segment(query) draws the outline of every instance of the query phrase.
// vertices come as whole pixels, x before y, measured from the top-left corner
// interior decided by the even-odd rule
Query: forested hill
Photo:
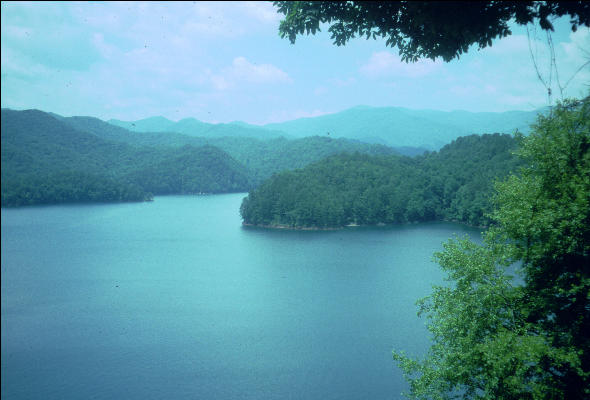
[[[323,159],[331,155],[347,152],[359,152],[364,154],[383,155],[397,154],[395,149],[381,145],[370,144],[343,139],[334,139],[327,137],[314,136],[305,138],[290,140],[283,138],[272,139],[264,141],[250,138],[240,138],[230,137],[208,140],[204,142],[220,148],[245,165],[251,173],[252,182],[256,185],[278,172],[300,168]]]
[[[78,130],[91,133],[104,139],[129,144],[137,147],[148,146],[161,146],[180,147],[185,145],[198,146],[208,145],[217,147],[225,151],[235,159],[247,167],[253,185],[260,183],[275,173],[289,169],[300,168],[334,154],[345,152],[358,152],[370,154],[394,154],[397,150],[381,145],[369,144],[351,140],[317,136],[291,140],[284,138],[278,138],[263,140],[252,137],[239,137],[233,136],[214,138],[189,136],[184,134],[169,132],[134,132],[92,117],[58,117],[64,122]],[[416,154],[421,149],[405,148],[400,151]]]
[[[513,162],[505,149],[513,144],[513,139],[498,135],[459,139],[439,152],[413,159],[397,156],[391,147],[323,136],[317,136],[291,140],[283,138],[264,140],[248,137],[203,138],[168,132],[133,132],[92,117],[65,117],[36,110],[18,111],[2,109],[2,206],[90,201],[132,201],[146,199],[158,194],[207,193],[246,191],[255,187],[276,173],[303,167],[339,153],[357,153],[365,155],[335,157],[300,171],[280,174],[262,185],[260,189],[251,193],[249,201],[261,197],[272,199],[273,194],[296,186],[295,202],[302,208],[302,213],[290,209],[288,204],[248,214],[246,208],[245,221],[256,224],[284,224],[294,226],[339,226],[351,223],[364,224],[422,220],[437,218],[456,219],[476,224],[485,223],[481,215],[489,187],[487,177]],[[310,210],[320,209],[331,214],[330,218],[305,215]],[[335,212],[327,203],[341,204],[343,213]],[[281,208],[291,216],[269,214]],[[366,214],[363,209],[380,210],[380,214]],[[304,185],[295,182],[301,175],[308,182]],[[320,181],[334,175],[334,182]],[[252,209],[260,208],[256,201],[252,201]],[[276,186],[277,182],[287,182],[286,187]],[[347,200],[336,201],[344,192]],[[314,192],[323,185],[325,192]],[[320,201],[324,196],[329,196],[325,204]],[[359,175],[360,170],[369,175]],[[337,186],[340,181],[348,183]]]
[[[490,201],[494,180],[505,176],[516,169],[519,161],[510,153],[516,146],[516,140],[508,135],[495,134],[489,135],[462,137],[443,147],[440,151],[413,158],[398,156],[372,156],[358,153],[336,155],[302,169],[277,174],[250,193],[241,206],[241,213],[245,224],[264,226],[304,228],[332,228],[355,224],[368,225],[439,220],[454,220],[476,225],[484,225],[489,222],[485,214],[491,208]]]
[[[248,137],[203,138],[168,132],[133,132],[92,117],[66,117],[37,110],[18,111],[2,109],[2,206],[91,201],[132,201],[145,199],[153,195],[183,193],[247,191],[275,173],[288,169],[300,168],[334,154],[355,151],[371,154],[395,154],[394,150],[386,146],[369,144],[343,139],[332,139],[328,137],[313,137],[291,140],[280,138],[265,140]]]
[[[68,202],[137,201],[148,199],[153,195],[170,193],[231,192],[248,190],[251,186],[247,169],[222,150],[210,146],[154,147],[140,147],[104,139],[88,130],[79,130],[67,119],[36,110],[16,111],[2,108],[1,123],[1,142],[2,206],[11,206]]]
[[[512,134],[517,129],[523,133],[528,133],[530,123],[534,122],[539,111],[479,112],[455,111],[415,110],[398,107],[378,107],[358,106],[337,113],[265,125],[266,128],[280,130],[294,137],[317,135],[325,135],[329,132],[330,136],[361,140],[367,142],[385,144],[391,146],[401,146],[424,147],[430,150],[438,150],[444,145],[461,136],[499,132],[500,133]]]

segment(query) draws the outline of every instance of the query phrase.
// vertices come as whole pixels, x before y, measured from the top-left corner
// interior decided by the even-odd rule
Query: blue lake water
[[[417,224],[383,228],[354,228],[329,232],[269,230],[242,227],[238,209],[244,194],[157,197],[154,202],[106,205],[69,205],[2,210],[1,261],[1,399],[398,399],[407,387],[392,358],[392,349],[404,349],[411,354],[421,354],[428,348],[428,335],[422,319],[417,318],[415,300],[430,293],[431,285],[441,282],[442,274],[430,258],[454,233],[479,240],[479,230],[448,223]]]

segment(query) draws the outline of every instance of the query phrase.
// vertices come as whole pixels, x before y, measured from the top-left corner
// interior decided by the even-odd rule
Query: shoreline
[[[286,225],[276,224],[278,225],[269,225],[251,224],[242,222],[242,226],[247,227],[259,228],[268,229],[283,230],[306,231],[330,231],[341,230],[347,227],[327,227],[323,228],[319,227],[297,227]]]
[[[467,227],[487,230],[490,226],[469,225],[471,224],[456,220],[434,220],[432,221],[421,221],[389,224],[381,223],[367,225],[351,224],[338,227],[310,227],[308,226],[300,227],[278,224],[265,224],[267,225],[254,224],[242,222],[242,226],[247,227],[267,229],[282,230],[305,231],[332,231],[343,230],[347,228],[367,228],[371,227],[376,228],[390,227],[406,225],[410,225],[424,223],[456,223]]]

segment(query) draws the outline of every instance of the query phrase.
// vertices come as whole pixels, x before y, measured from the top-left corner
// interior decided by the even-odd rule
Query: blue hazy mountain
[[[115,119],[108,120],[108,123],[136,132],[172,132],[197,137],[217,138],[224,137],[248,137],[262,139],[268,139],[286,136],[284,132],[239,122],[213,124],[200,121],[194,118],[186,118],[175,122],[160,116],[134,121],[123,121]]]
[[[516,129],[526,134],[529,130],[529,125],[534,122],[538,111],[478,112],[456,111],[415,110],[398,107],[378,107],[358,106],[341,112],[310,118],[303,118],[280,123],[266,124],[265,128],[282,131],[294,137],[317,135],[355,139],[371,143],[378,143],[396,147],[421,147],[435,150],[458,137],[474,134],[495,133],[513,133]]]
[[[212,138],[229,137],[249,137],[261,139],[268,139],[282,136],[296,138],[315,136],[322,136],[351,139],[374,144],[381,144],[398,148],[407,148],[436,150],[458,137],[474,134],[495,133],[512,133],[517,130],[523,133],[528,133],[530,124],[534,122],[539,111],[478,112],[458,111],[415,110],[399,107],[380,107],[358,106],[337,113],[258,126],[239,121],[222,124],[214,124],[203,122],[193,118],[188,118],[175,122],[162,117],[153,117],[135,121],[110,120],[109,123],[137,132],[174,132],[191,136]]]

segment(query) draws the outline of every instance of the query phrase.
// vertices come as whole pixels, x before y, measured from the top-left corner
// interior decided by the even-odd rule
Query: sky
[[[533,110],[548,105],[547,90],[537,76],[531,57],[532,49],[542,80],[549,82],[549,59],[545,32],[530,28],[530,42],[525,27],[513,26],[513,35],[494,42],[491,47],[480,50],[475,46],[458,60],[450,62],[423,60],[411,65],[401,62],[397,50],[386,46],[384,40],[355,39],[340,47],[333,44],[325,28],[319,34],[298,38],[295,44],[279,37],[278,28],[281,16],[270,2],[91,2],[1,2],[1,107],[20,110],[34,108],[67,116],[84,115],[107,119],[135,120],[155,116],[163,116],[174,121],[190,117],[213,123],[239,121],[255,124],[264,124],[337,112],[359,105],[421,109],[483,111]],[[573,74],[590,59],[590,30],[582,27],[572,34],[567,17],[556,21],[553,39],[559,81],[565,86],[564,97],[581,97],[588,94],[590,80],[590,64]],[[551,77],[554,97],[560,97],[554,72]]]

